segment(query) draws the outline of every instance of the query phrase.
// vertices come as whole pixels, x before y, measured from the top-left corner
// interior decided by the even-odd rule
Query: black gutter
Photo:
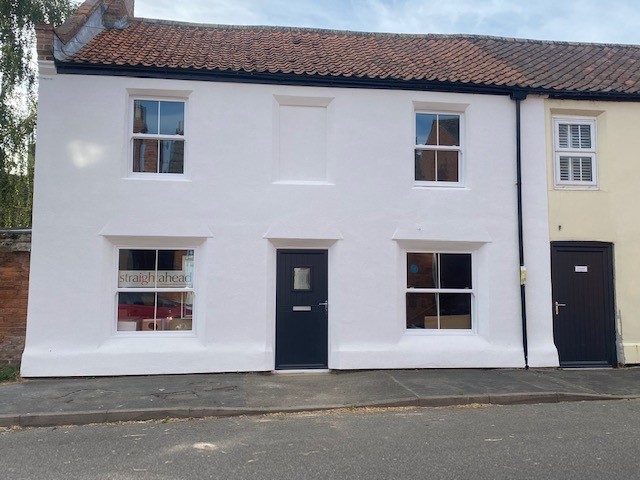
[[[525,365],[525,369],[529,369],[528,354],[527,320],[526,311],[526,294],[525,290],[526,278],[526,270],[524,262],[524,247],[523,224],[522,193],[521,150],[521,101],[527,98],[527,92],[523,91],[513,91],[510,98],[515,101],[516,113],[516,172],[517,178],[516,182],[517,190],[517,206],[518,228],[518,234],[520,273],[521,320],[522,322],[522,339]]]
[[[57,61],[55,63],[58,74],[65,74],[117,76],[222,82],[327,87],[410,90],[499,95],[512,95],[516,92],[526,92],[526,94],[547,95],[551,98],[564,99],[581,99],[615,101],[640,101],[640,94],[621,94],[617,92],[592,92],[562,91],[538,88],[519,87],[515,85],[495,85],[429,80],[412,80],[347,76],[315,75],[288,73],[254,72],[227,70],[188,69],[182,68],[145,66],[112,65]]]

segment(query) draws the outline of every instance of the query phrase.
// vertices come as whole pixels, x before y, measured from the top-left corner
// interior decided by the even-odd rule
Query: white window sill
[[[113,337],[118,339],[133,338],[146,338],[144,339],[155,338],[162,339],[178,337],[183,338],[196,338],[195,330],[185,331],[174,330],[172,331],[115,331]]]
[[[191,182],[192,180],[180,174],[130,174],[129,176],[122,178],[125,180],[131,180],[138,181],[136,180],[149,181],[156,181],[165,182],[169,181],[174,182]]]
[[[567,184],[559,184],[561,185],[556,184],[555,186],[554,184],[554,190],[576,190],[591,191],[600,190],[598,185],[589,185]]]
[[[430,189],[447,190],[468,191],[472,190],[470,188],[463,186],[465,185],[447,184],[434,183],[432,184],[414,184],[412,188],[414,190],[423,190]]]
[[[278,181],[271,182],[275,185],[300,185],[321,186],[335,186],[335,183],[327,181],[314,181],[292,180],[282,180]]]
[[[473,330],[441,329],[405,329],[404,335],[409,336],[472,336],[476,336],[477,332]]]

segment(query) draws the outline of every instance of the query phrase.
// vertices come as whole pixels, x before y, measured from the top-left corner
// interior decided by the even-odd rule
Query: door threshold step
[[[288,369],[286,370],[273,370],[272,373],[277,374],[299,374],[320,373],[329,373],[332,371],[329,369]]]

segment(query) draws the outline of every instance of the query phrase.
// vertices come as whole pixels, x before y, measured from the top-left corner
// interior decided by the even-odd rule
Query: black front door
[[[613,257],[611,244],[599,242],[551,242],[554,336],[561,366],[616,366],[615,329],[615,315],[613,281]]]
[[[328,367],[328,262],[328,252],[324,250],[278,250],[277,256],[276,313],[276,369],[323,369]]]

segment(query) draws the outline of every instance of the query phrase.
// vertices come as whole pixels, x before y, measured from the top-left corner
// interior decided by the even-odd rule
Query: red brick
[[[12,241],[13,237],[24,243],[25,238],[19,238],[12,234],[6,234],[0,231],[0,239],[2,243],[2,251],[0,251],[0,366],[7,364],[19,365],[25,341],[28,291],[29,259],[29,252],[20,250],[13,251]]]

